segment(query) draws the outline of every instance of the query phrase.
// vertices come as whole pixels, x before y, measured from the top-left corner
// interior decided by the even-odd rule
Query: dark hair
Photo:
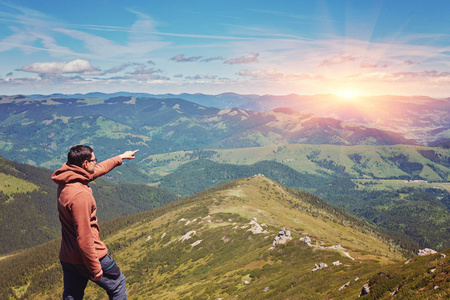
[[[67,156],[67,163],[71,165],[75,165],[81,167],[84,161],[89,160],[90,160],[92,156],[93,150],[91,147],[83,145],[78,145],[71,148]]]

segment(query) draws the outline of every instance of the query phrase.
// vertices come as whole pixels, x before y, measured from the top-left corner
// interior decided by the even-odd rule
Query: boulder
[[[190,231],[188,232],[179,239],[179,241],[184,242],[184,241],[189,239],[193,236],[192,235],[196,234],[196,231]]]
[[[348,282],[339,288],[339,291],[341,291],[345,288],[349,286],[351,282],[350,281]]]
[[[315,264],[315,268],[310,271],[313,272],[314,272],[321,269],[328,267],[326,263],[321,262],[321,263],[318,264],[320,265]]]
[[[283,228],[274,239],[272,246],[270,249],[272,249],[278,244],[284,244],[293,239],[292,238],[290,231],[289,231],[284,228]]]
[[[304,243],[308,246],[311,246],[311,241],[310,237],[305,237],[300,239],[303,239]]]
[[[250,231],[254,234],[259,234],[263,233],[265,234],[269,233],[267,231],[263,229],[263,227],[259,224],[258,223],[256,218],[253,218],[252,221],[250,221],[251,228],[246,231]]]
[[[419,250],[418,255],[420,256],[424,256],[433,254],[438,253],[434,250],[429,248],[427,248]]]
[[[192,246],[190,247],[194,247],[198,245],[202,242],[202,240],[198,240],[190,245]]]
[[[368,283],[366,283],[363,287],[359,296],[361,297],[362,296],[366,295],[370,293],[370,288]]]

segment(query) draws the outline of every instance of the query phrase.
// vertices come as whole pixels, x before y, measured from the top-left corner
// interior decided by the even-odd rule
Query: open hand
[[[136,150],[132,151],[127,151],[120,155],[119,156],[123,159],[134,159],[135,157],[135,153],[139,151],[140,150]]]

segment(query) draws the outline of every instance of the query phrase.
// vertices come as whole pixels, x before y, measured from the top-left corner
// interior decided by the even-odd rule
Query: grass
[[[358,296],[363,284],[381,269],[390,267],[403,259],[402,254],[363,223],[333,209],[311,195],[290,190],[263,176],[254,176],[234,181],[173,203],[161,208],[131,217],[125,217],[109,224],[123,224],[119,230],[104,239],[111,254],[127,278],[128,295],[130,299],[229,299],[239,298],[256,299],[289,299],[302,295],[303,299],[353,299]],[[28,287],[28,298],[59,299],[62,292],[62,281],[53,279],[53,284],[44,288],[37,287],[34,282]],[[328,246],[340,244],[348,250],[353,260],[337,250],[308,247],[298,238],[311,235],[314,244]],[[292,232],[293,239],[284,245],[276,245],[275,249],[269,250],[275,237],[283,227]],[[86,299],[106,299],[106,294],[93,283],[89,283],[86,293]],[[248,230],[250,221],[255,216],[260,224],[265,223],[268,233],[254,234]],[[329,266],[314,273],[310,271],[322,261]],[[180,243],[180,237],[191,231],[197,232],[188,240]],[[339,291],[340,287],[348,282],[352,282],[345,290]],[[343,265],[333,267],[332,263],[339,260]],[[203,240],[196,247],[191,244],[198,240]]]
[[[356,179],[352,181],[358,186],[357,188],[361,190],[384,190],[389,189],[393,190],[405,187],[424,188],[431,188],[444,189],[450,192],[450,182],[425,182],[419,181],[397,180],[387,180],[381,179],[377,180],[369,179]]]
[[[32,183],[18,178],[13,176],[2,173],[0,173],[0,189],[5,195],[10,196],[14,194],[31,192],[35,190],[38,190],[40,188],[38,186]]]
[[[417,150],[430,149],[444,156],[449,156],[445,149],[403,145],[387,146],[348,146],[292,144],[289,145],[247,148],[225,149],[210,149],[216,152],[210,159],[219,163],[242,164],[250,165],[263,160],[273,160],[284,164],[301,173],[317,174],[330,171],[318,165],[312,160],[325,160],[332,161],[345,168],[346,173],[357,178],[364,179],[377,177],[384,178],[403,176],[409,175],[393,162],[388,159],[401,153],[408,157],[409,161],[424,164],[423,170],[418,174],[429,181],[444,181],[441,177],[426,164],[430,164],[441,170],[441,173],[446,174],[446,181],[450,180],[450,169],[427,159],[420,154]],[[170,153],[151,155],[144,159],[142,167],[162,176],[169,174],[181,165],[194,160],[190,155],[194,151],[179,151]],[[361,158],[358,163],[348,157],[357,153]]]

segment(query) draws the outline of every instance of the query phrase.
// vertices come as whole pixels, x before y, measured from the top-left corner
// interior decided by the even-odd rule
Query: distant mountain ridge
[[[315,144],[355,145],[359,144],[371,145],[414,144],[414,141],[406,139],[398,133],[346,123],[335,119],[318,117],[311,114],[303,114],[287,109],[277,109],[267,112],[260,112],[235,108],[227,110],[203,106],[178,98],[169,98],[163,99],[122,96],[105,99],[86,99],[53,97],[39,99],[17,97],[2,97],[0,101],[0,154],[10,159],[30,164],[47,167],[59,165],[63,153],[73,144],[87,143],[96,146],[101,152],[118,153],[132,147],[140,148],[141,155],[207,148],[229,148],[254,147],[294,143]]]
[[[281,107],[288,107],[298,112],[337,119],[350,123],[355,123],[371,127],[392,131],[403,134],[407,139],[414,139],[425,145],[450,139],[450,98],[434,98],[423,96],[399,96],[391,95],[363,97],[358,95],[351,98],[334,95],[300,95],[294,94],[277,96],[273,95],[242,95],[234,93],[224,93],[216,95],[198,94],[157,94],[119,92],[109,94],[103,93],[35,95],[26,96],[35,99],[40,99],[52,97],[79,98],[97,98],[106,99],[119,96],[157,98],[180,98],[208,107],[216,107],[222,109],[230,109],[234,107],[246,110],[265,112]]]

